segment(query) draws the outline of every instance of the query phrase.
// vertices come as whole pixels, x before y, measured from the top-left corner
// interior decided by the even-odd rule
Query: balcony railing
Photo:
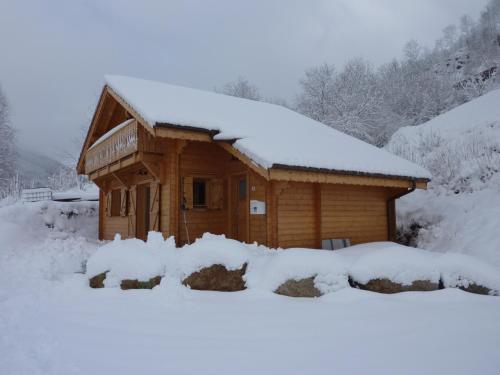
[[[85,170],[86,174],[91,174],[90,173],[106,166],[140,150],[139,149],[139,144],[143,144],[140,139],[145,136],[145,131],[142,126],[138,126],[137,121],[134,120],[123,127],[115,131],[111,130],[112,133],[107,137],[98,143],[90,147],[86,153],[85,162]]]

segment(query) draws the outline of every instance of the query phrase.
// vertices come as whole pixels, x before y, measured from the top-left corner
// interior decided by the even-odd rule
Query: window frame
[[[121,189],[113,189],[111,192],[111,197],[110,195],[111,200],[110,211],[110,217],[121,217]]]
[[[193,177],[192,189],[193,205],[193,209],[208,209],[209,205],[209,187],[210,183],[208,178],[198,177]],[[205,184],[204,185],[204,200],[203,204],[198,204],[196,201],[198,197],[198,195],[196,192],[196,185],[200,184],[201,183]]]

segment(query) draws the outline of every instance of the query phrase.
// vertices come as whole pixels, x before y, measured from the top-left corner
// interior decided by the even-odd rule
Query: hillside
[[[21,181],[28,184],[34,183],[36,185],[46,186],[47,182],[47,178],[57,172],[62,166],[62,164],[51,158],[36,152],[23,149],[18,150],[17,168]]]
[[[500,208],[500,90],[495,90],[418,126],[402,128],[394,134],[387,146],[388,150],[426,167],[434,175],[428,191],[416,192],[400,200],[398,217],[402,239],[413,245],[431,250],[445,252],[457,252],[471,254],[500,266],[500,239],[497,234],[500,223],[498,216]]]

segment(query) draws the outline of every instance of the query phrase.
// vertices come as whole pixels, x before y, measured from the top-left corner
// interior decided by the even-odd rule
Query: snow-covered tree
[[[336,74],[334,66],[326,64],[306,70],[305,75],[300,81],[302,91],[297,95],[295,108],[300,112],[311,118],[324,123],[328,123],[332,117],[334,92],[334,85]]]
[[[16,175],[16,158],[15,135],[14,129],[11,126],[9,120],[7,100],[0,87],[0,197],[3,197],[8,194],[11,186],[11,181]]]
[[[351,59],[338,74],[332,65],[325,64],[307,70],[304,77],[300,82],[302,90],[296,99],[296,110],[312,118],[358,138],[377,145],[382,145],[390,134],[386,130],[390,128],[391,124],[397,121],[396,115],[392,113],[384,101],[383,92],[380,88],[377,75],[369,64],[362,59]]]
[[[224,85],[221,89],[215,89],[215,91],[223,94],[243,98],[258,101],[262,99],[258,88],[241,75],[234,81],[229,82]]]

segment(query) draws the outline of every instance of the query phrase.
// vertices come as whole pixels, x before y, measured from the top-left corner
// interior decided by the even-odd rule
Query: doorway
[[[249,210],[248,195],[248,189],[247,176],[244,175],[231,176],[231,236],[232,238],[243,242],[248,241],[248,214]]]
[[[137,198],[136,225],[136,237],[145,241],[146,241],[148,233],[150,229],[150,188],[149,184],[142,184],[137,186]]]

